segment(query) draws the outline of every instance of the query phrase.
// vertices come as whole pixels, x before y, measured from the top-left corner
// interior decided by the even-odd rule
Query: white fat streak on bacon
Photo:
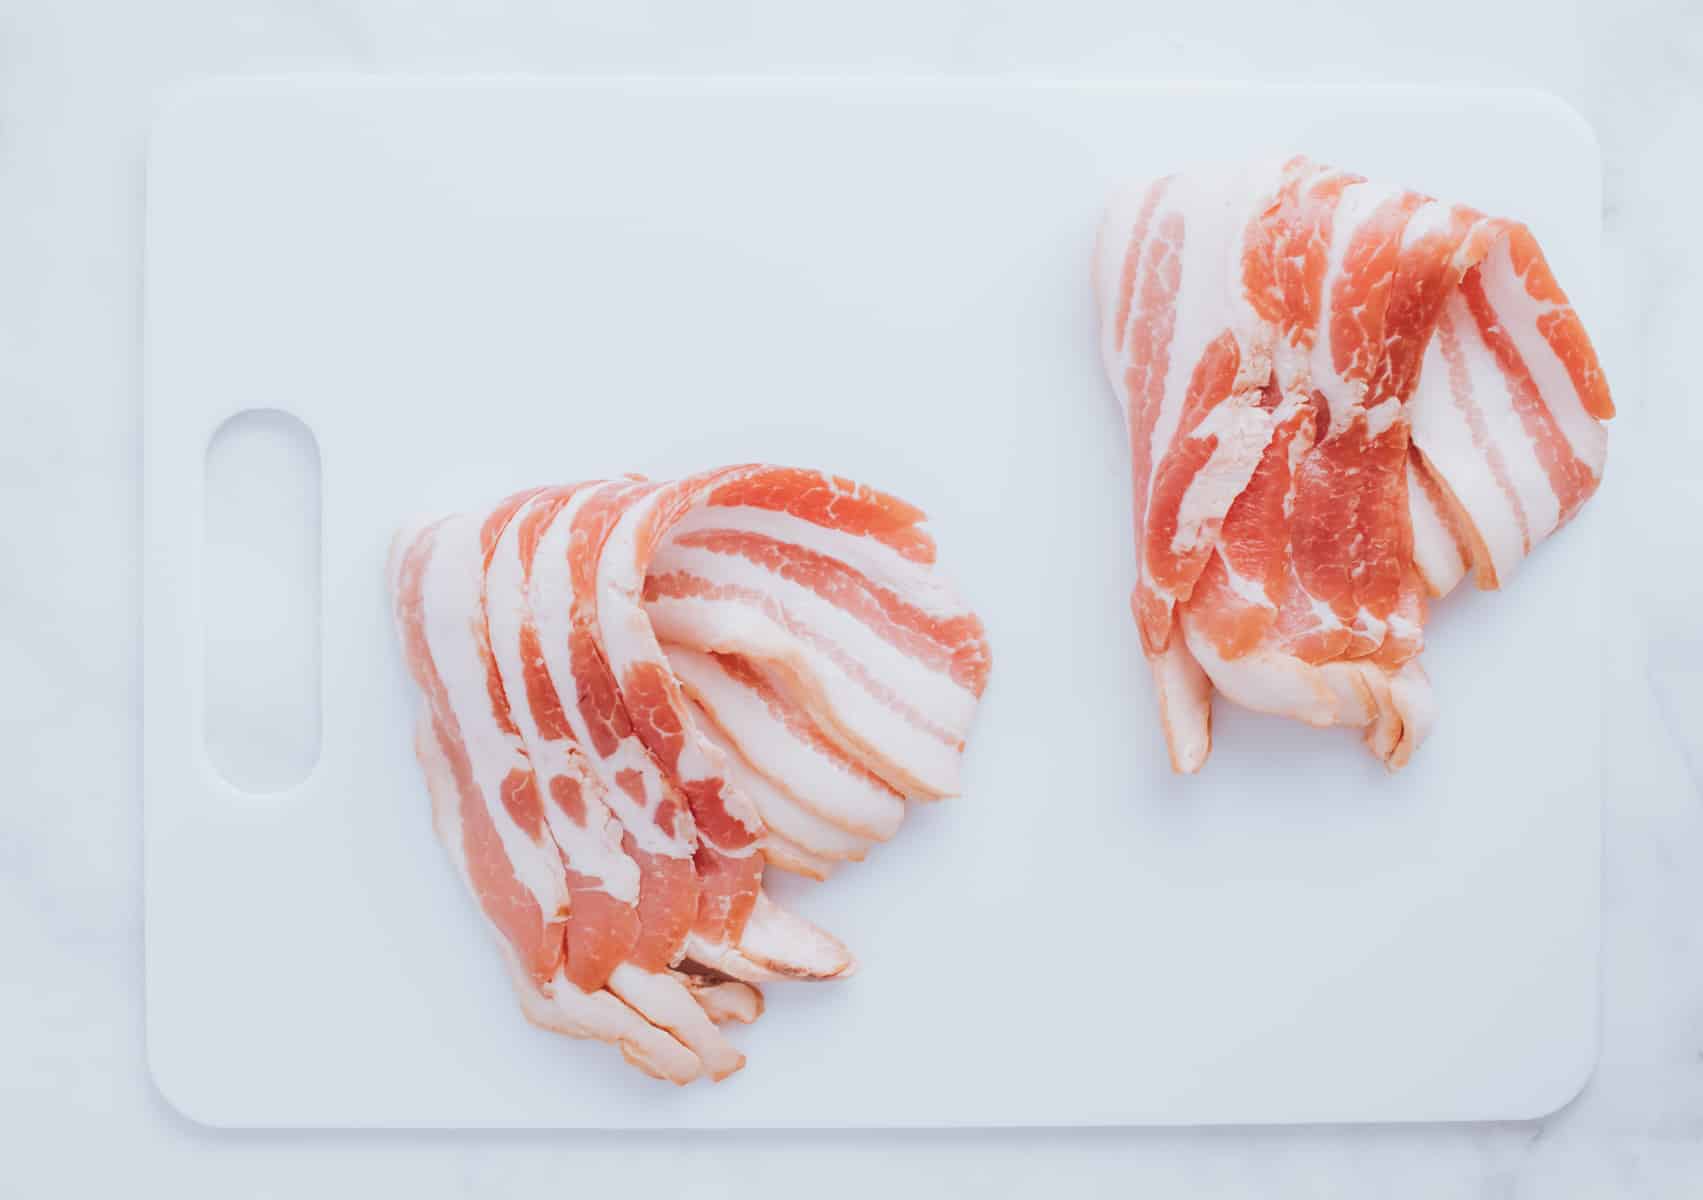
[[[750,801],[728,777],[721,750],[703,737],[678,686],[641,600],[651,546],[646,531],[655,529],[658,513],[667,514],[669,506],[698,495],[733,476],[761,475],[771,468],[754,467],[735,471],[713,471],[652,492],[625,509],[606,542],[597,567],[598,623],[609,664],[623,685],[635,668],[652,665],[665,683],[665,699],[681,727],[681,740],[674,768],[677,781],[684,786],[699,782],[712,784],[725,812],[751,835],[739,846],[717,845],[717,851],[731,858],[758,854],[764,825]],[[713,943],[695,931],[687,937],[687,958],[753,984],[776,978],[833,978],[851,970],[855,962],[843,942],[777,907],[759,890],[751,916],[735,944]],[[709,839],[700,826],[699,838]]]
[[[693,955],[707,965],[724,970],[747,964],[766,973],[765,977],[823,980],[848,977],[855,973],[858,963],[841,941],[775,904],[765,891],[759,891],[738,947],[739,963],[733,963],[700,956],[701,950]]]
[[[869,653],[839,653],[834,637],[811,640],[817,624],[789,625],[772,613],[739,612],[741,605],[704,598],[662,598],[646,606],[662,637],[702,649],[736,652],[776,664],[802,700],[812,705],[829,735],[856,754],[876,760],[871,765],[903,789],[932,797],[957,794],[958,754],[967,735],[976,698],[942,671],[924,694],[902,681],[895,684],[881,667],[897,663],[887,646],[870,643],[865,632],[843,624],[847,620],[806,590],[763,571],[763,587],[785,586],[804,614],[821,613],[871,649]],[[781,512],[742,506],[705,505],[688,512],[673,528],[652,574],[661,574],[688,535],[721,530],[753,533],[836,560],[937,621],[970,616],[970,611],[943,575],[871,537],[854,535]],[[720,579],[743,560],[718,563],[710,578]],[[929,694],[945,703],[928,703]]]
[[[656,508],[675,499],[675,487],[661,487],[627,508],[610,534],[599,561],[596,579],[598,626],[611,670],[624,687],[630,669],[646,664],[654,665],[666,680],[673,675],[642,601],[650,548],[640,544],[641,532],[652,520]],[[683,698],[676,697],[675,714],[683,727],[676,771],[679,783],[714,782],[727,813],[755,837],[761,833],[762,822],[747,798],[727,782],[720,752],[698,732]],[[730,857],[743,857],[755,852],[755,842],[741,847],[717,847]]]
[[[609,756],[600,755],[577,703],[563,705],[566,717],[589,762],[602,778],[604,800],[640,849],[653,854],[690,859],[698,840],[688,811],[679,805],[670,835],[656,824],[656,811],[672,791],[646,747],[634,734],[622,738]],[[559,698],[577,697],[579,685],[574,675],[570,650],[571,614],[576,599],[569,563],[573,519],[592,496],[633,486],[630,481],[612,481],[580,488],[554,516],[537,543],[526,601],[533,615],[547,671]],[[629,962],[616,966],[606,987],[652,1023],[672,1033],[701,1059],[706,1072],[718,1080],[741,1068],[745,1058],[716,1027],[677,977],[646,971]],[[629,770],[637,773],[646,802],[641,806],[616,782],[620,773]]]
[[[1407,470],[1407,490],[1413,538],[1413,562],[1429,593],[1437,598],[1446,595],[1465,576],[1469,565],[1454,535],[1446,514],[1439,510],[1417,473],[1423,469],[1410,460]]]
[[[1426,348],[1421,378],[1410,406],[1413,442],[1424,455],[1440,485],[1447,488],[1476,545],[1472,553],[1488,557],[1488,563],[1478,563],[1481,586],[1492,586],[1515,569],[1526,551],[1517,499],[1505,492],[1491,460],[1489,435],[1475,433],[1478,399],[1458,387],[1442,348],[1444,339],[1439,335]],[[1453,324],[1447,305],[1441,320]]]
[[[931,724],[896,695],[879,696],[848,667],[862,668],[855,660],[838,661],[832,653],[783,625],[772,612],[746,602],[696,596],[678,597],[659,596],[645,606],[658,636],[671,643],[703,651],[738,654],[763,665],[776,687],[808,711],[826,735],[902,792],[928,797],[957,795],[961,741]]]
[[[1420,205],[1409,217],[1402,234],[1401,249],[1405,252],[1416,246],[1422,239],[1438,234],[1448,234],[1453,227],[1455,206],[1431,198]]]
[[[1388,711],[1400,721],[1400,730],[1391,745],[1382,745],[1369,741],[1370,748],[1392,771],[1407,765],[1413,752],[1428,736],[1437,718],[1438,710],[1434,692],[1420,662],[1416,658],[1408,661],[1389,679]]]
[[[1369,639],[1372,647],[1381,646],[1387,634],[1388,623],[1385,619],[1378,617],[1362,605],[1357,611],[1350,627],[1356,632],[1364,635]]]
[[[1381,402],[1366,410],[1366,428],[1368,438],[1377,438],[1387,431],[1402,417],[1403,406],[1400,401],[1392,397]]]
[[[1142,281],[1156,255],[1167,251],[1155,234],[1170,205],[1164,196],[1150,216],[1140,244],[1135,243],[1151,190],[1163,186],[1167,191],[1183,177],[1148,181],[1120,190],[1113,198],[1103,222],[1098,247],[1100,258],[1094,276],[1098,290],[1102,362],[1119,402],[1127,436],[1133,438],[1137,412],[1125,376],[1131,360],[1130,328],[1141,314]],[[1150,456],[1148,478],[1131,480],[1135,496],[1150,497],[1152,477],[1158,463],[1158,456]],[[1149,582],[1143,550],[1145,530],[1135,530],[1137,549],[1137,577],[1145,583]],[[1125,309],[1125,263],[1133,251],[1135,258],[1129,282],[1131,292]]]
[[[838,864],[835,860],[807,850],[770,829],[765,836],[762,847],[766,863],[770,866],[820,882],[829,879]]]
[[[967,736],[977,705],[977,697],[954,680],[946,669],[924,662],[886,639],[862,620],[809,587],[790,580],[741,555],[676,543],[665,544],[651,561],[652,575],[683,573],[713,584],[726,584],[771,600],[785,615],[787,625],[809,630],[818,643],[838,646],[845,655],[861,664],[871,679],[925,715],[929,723],[959,742]]]
[[[1263,647],[1237,659],[1224,659],[1186,610],[1181,621],[1188,647],[1213,686],[1231,700],[1251,710],[1295,718],[1316,727],[1339,725],[1368,729],[1368,745],[1391,770],[1401,766],[1430,729],[1435,717],[1435,704],[1429,684],[1417,662],[1411,661],[1395,674],[1373,663],[1344,659],[1318,665],[1308,664],[1277,649]]]
[[[669,839],[656,825],[654,814],[667,790],[654,776],[655,766],[636,737],[625,738],[609,758],[598,756],[577,704],[564,706],[564,712],[595,767],[604,773],[602,795],[610,802],[637,846],[651,852],[689,858],[695,844],[689,814],[681,812],[674,829],[685,833]],[[523,600],[533,613],[548,674],[559,698],[576,695],[569,645],[570,612],[575,598],[567,565],[572,518],[595,488],[582,488],[555,516],[535,549],[531,586]],[[656,1026],[668,1030],[697,1055],[712,1078],[722,1078],[743,1066],[743,1056],[716,1028],[677,977],[645,971],[631,963],[622,963],[611,974],[606,988]],[[641,772],[648,803],[640,807],[614,781],[619,771],[630,768]],[[618,480],[607,487],[629,486]],[[590,804],[596,795],[582,796]]]
[[[576,701],[563,705],[568,721],[584,753],[605,784],[604,799],[641,851],[676,858],[690,858],[697,844],[689,813],[679,813],[672,833],[657,826],[656,812],[671,790],[648,750],[636,736],[624,737],[608,757],[600,753]],[[625,481],[613,481],[580,488],[544,530],[536,549],[527,600],[534,617],[548,674],[559,696],[566,700],[579,696],[580,686],[574,675],[570,650],[571,612],[574,596],[569,564],[570,533],[576,512],[592,497],[605,489],[631,487]],[[642,784],[645,800],[641,807],[616,781],[621,771],[635,771]]]
[[[755,768],[736,742],[700,704],[695,704],[697,719],[705,737],[721,749],[727,761],[728,777],[751,799],[766,826],[765,847],[778,840],[786,851],[798,849],[825,860],[862,861],[872,843],[817,816]],[[702,671],[721,669],[713,658],[677,648],[668,648],[671,663],[683,661],[695,678]],[[767,738],[791,736],[773,720],[761,731]],[[694,692],[690,682],[682,676],[681,683],[689,695]]]
[[[1463,297],[1456,291],[1444,304],[1440,329],[1427,348],[1418,388],[1410,407],[1413,440],[1470,523],[1489,558],[1492,578],[1506,583],[1529,550],[1529,544],[1555,528],[1560,504],[1515,408],[1506,377],[1484,342]],[[1452,364],[1445,352],[1445,341],[1457,347],[1458,360]]]
[[[621,846],[622,826],[605,804],[606,786],[591,768],[579,746],[569,739],[547,739],[539,728],[529,704],[521,642],[521,625],[533,617],[527,595],[519,531],[536,506],[552,502],[547,492],[526,502],[512,517],[494,549],[485,576],[485,607],[492,648],[510,703],[511,715],[537,774],[549,827],[569,866],[615,898],[631,905],[639,900],[640,870]],[[550,780],[566,776],[578,787],[585,811],[585,822],[575,821],[551,799]]]
[[[856,959],[841,940],[774,903],[765,890],[759,889],[738,944],[714,943],[694,932],[687,937],[686,956],[691,962],[752,985],[788,979],[818,981],[846,977],[856,972]]]
[[[1404,640],[1418,637],[1422,631],[1420,626],[1398,613],[1392,613],[1387,622],[1388,631],[1398,638]]]
[[[491,818],[515,876],[536,901],[547,923],[569,909],[569,896],[559,850],[545,825],[535,837],[519,827],[502,801],[504,780],[514,771],[533,772],[520,739],[501,725],[506,714],[496,711],[488,685],[487,664],[480,650],[486,633],[482,607],[483,553],[478,516],[458,515],[443,519],[436,527],[423,578],[422,601],[425,634],[432,662],[445,688],[479,794]]]
[[[1152,486],[1179,424],[1189,381],[1206,346],[1223,331],[1222,319],[1215,320],[1207,298],[1222,299],[1215,285],[1222,281],[1216,272],[1205,269],[1213,260],[1205,213],[1197,215],[1190,206],[1202,203],[1209,194],[1195,186],[1188,175],[1173,180],[1154,216],[1141,258],[1144,271],[1150,258],[1161,254],[1179,257],[1179,284],[1173,304],[1174,315],[1159,406],[1151,431],[1148,478],[1134,482],[1147,493],[1148,504],[1145,510],[1151,517]],[[1179,214],[1184,218],[1182,244],[1173,244],[1160,236],[1160,228],[1166,217]],[[1138,274],[1137,295],[1129,310],[1132,324],[1141,316]],[[1134,419],[1133,397],[1124,395],[1126,422]],[[1134,338],[1125,337],[1126,356]]]
[[[1097,235],[1092,275],[1100,319],[1100,345],[1103,367],[1117,390],[1127,423],[1127,397],[1123,395],[1121,381],[1128,354],[1118,344],[1119,331],[1115,318],[1119,306],[1125,263],[1141,212],[1154,181],[1143,181],[1117,189],[1111,198]]]
[[[1524,278],[1514,270],[1508,237],[1497,238],[1479,268],[1485,294],[1498,321],[1514,343],[1546,405],[1574,453],[1600,479],[1606,458],[1607,432],[1605,426],[1587,411],[1568,371],[1537,326],[1540,319],[1557,308],[1552,302],[1534,300],[1527,291]]]
[[[669,657],[682,683],[722,729],[753,768],[803,808],[824,823],[862,839],[878,841],[889,839],[901,824],[906,810],[899,794],[848,762],[846,758],[808,740],[775,716],[764,697],[728,673],[716,658],[686,646],[670,646]]]
[[[1172,550],[1180,554],[1195,548],[1217,532],[1217,528],[1234,501],[1247,486],[1276,428],[1272,413],[1256,406],[1257,393],[1229,397],[1212,410],[1190,435],[1198,439],[1213,435],[1218,439],[1211,456],[1191,480],[1180,503]]]
[[[1164,652],[1150,661],[1159,701],[1161,720],[1173,769],[1179,773],[1190,774],[1199,770],[1209,754],[1211,745],[1211,683],[1181,637],[1174,637]]]
[[[1152,517],[1152,487],[1177,435],[1192,378],[1208,346],[1229,330],[1236,339],[1240,364],[1231,395],[1220,402],[1191,436],[1217,436],[1215,450],[1184,491],[1172,548],[1180,553],[1194,548],[1222,517],[1251,476],[1274,429],[1271,415],[1256,406],[1269,373],[1273,331],[1254,316],[1241,287],[1240,266],[1244,231],[1262,196],[1256,185],[1257,177],[1244,167],[1208,169],[1172,179],[1155,213],[1140,255],[1135,287],[1154,255],[1181,251],[1173,325],[1160,404],[1152,429],[1148,478],[1132,482],[1148,499],[1142,510]],[[1127,429],[1136,417],[1123,382],[1133,339],[1125,335],[1120,349],[1115,319],[1119,297],[1115,293],[1102,295],[1102,349],[1110,376],[1119,393]],[[1185,215],[1182,247],[1163,242],[1156,234],[1166,215],[1177,213]],[[1121,226],[1120,253],[1127,251],[1135,216],[1117,210],[1109,218],[1108,229]],[[1127,314],[1131,327],[1140,314],[1139,294]],[[1138,211],[1145,187],[1132,197]],[[1114,289],[1122,285],[1115,272],[1110,281]],[[1137,569],[1147,579],[1144,556]]]
[[[1339,694],[1317,670],[1277,649],[1263,646],[1234,660],[1222,657],[1207,636],[1198,631],[1191,614],[1185,611],[1181,622],[1187,646],[1214,686],[1234,702],[1253,710],[1291,716],[1315,727],[1341,723],[1363,725],[1370,714],[1358,705],[1345,715]]]
[[[472,892],[473,888],[465,847],[464,830],[458,796],[446,754],[433,728],[429,714],[422,714],[417,724],[415,743],[416,756],[426,781],[431,802],[434,831],[445,849],[458,875]]]
[[[504,939],[497,938],[523,1015],[535,1025],[570,1036],[615,1043],[628,1061],[650,1075],[679,1084],[690,1082],[702,1072],[699,1057],[671,1035],[649,1023],[610,992],[585,993],[573,986],[561,969],[545,986],[530,978]],[[423,717],[416,733],[416,749],[432,803],[434,827],[457,872],[471,891],[472,883],[464,848],[460,810],[446,757],[428,718]]]
[[[1473,394],[1488,426],[1491,440],[1499,449],[1523,511],[1533,545],[1555,529],[1560,517],[1560,505],[1549,477],[1517,411],[1508,379],[1485,341],[1462,296],[1457,291],[1444,306],[1458,333],[1472,382]]]
[[[1268,595],[1262,582],[1249,579],[1236,570],[1231,564],[1220,555],[1220,562],[1231,590],[1242,601],[1273,611],[1277,606],[1275,600]]]
[[[609,990],[655,1025],[671,1033],[695,1053],[712,1079],[721,1080],[744,1066],[744,1056],[721,1032],[682,981],[673,974],[647,972],[629,963],[622,963],[612,972],[607,986]]]
[[[608,989],[587,993],[576,988],[560,969],[545,990],[516,973],[511,953],[507,953],[517,997],[526,1018],[543,1029],[575,1037],[594,1039],[614,1043],[628,1062],[656,1078],[683,1085],[698,1077],[709,1064],[664,1028],[656,1026]]]
[[[878,539],[823,526],[785,512],[745,506],[704,504],[688,512],[671,528],[668,540],[675,541],[695,533],[718,530],[738,530],[797,545],[818,554],[838,560],[876,584],[903,597],[911,605],[939,620],[966,614],[970,611],[946,578],[929,564],[909,559]]]
[[[1328,632],[1345,628],[1342,622],[1325,602],[1305,592],[1298,579],[1292,574],[1293,586],[1307,596],[1309,611],[1315,622],[1314,630],[1320,632]]]
[[[1256,232],[1256,219],[1273,201],[1272,181],[1285,176],[1282,162],[1255,162],[1242,169],[1227,192],[1238,197],[1236,204],[1240,209],[1234,238],[1224,254],[1220,268],[1223,278],[1225,316],[1237,339],[1241,360],[1235,391],[1259,394],[1274,380],[1283,396],[1299,390],[1298,382],[1305,379],[1306,359],[1281,337],[1279,329],[1256,312],[1247,290],[1244,258],[1249,248],[1249,236]]]
[[[680,978],[710,1019],[718,1024],[733,1022],[750,1025],[762,1014],[764,1007],[762,994],[757,988],[739,981],[720,981],[701,975],[682,974]]]

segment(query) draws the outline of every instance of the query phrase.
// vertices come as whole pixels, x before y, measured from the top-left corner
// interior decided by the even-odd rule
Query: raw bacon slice
[[[639,916],[640,870],[623,847],[624,828],[607,807],[603,782],[588,763],[548,674],[530,598],[532,555],[544,524],[572,497],[572,488],[528,493],[516,498],[511,515],[494,538],[486,561],[484,593],[488,636],[512,719],[536,773],[547,824],[560,852],[571,899],[567,925],[567,972],[576,985],[588,991],[605,986],[611,973],[632,954],[642,932]]]
[[[805,847],[825,856],[861,858],[871,842],[890,839],[904,818],[904,798],[824,734],[806,712],[788,700],[754,665],[735,655],[706,653],[671,644],[668,654],[679,682],[760,778],[768,781],[777,809],[773,825]]]
[[[957,794],[959,760],[986,677],[990,658],[982,625],[932,568],[935,546],[919,525],[923,514],[894,498],[835,477],[789,468],[740,468],[706,482],[696,503],[680,514],[656,546],[645,584],[645,609],[660,638],[686,648],[738,655],[763,665],[775,683],[833,741],[902,794],[923,799]]]
[[[522,649],[529,686],[553,732],[572,740],[599,786],[581,794],[581,800],[600,799],[622,828],[622,848],[638,869],[637,930],[624,960],[611,971],[607,986],[653,1022],[672,1031],[704,1059],[708,1072],[717,1078],[739,1068],[744,1058],[713,1026],[680,981],[668,973],[684,953],[701,892],[694,860],[696,833],[688,805],[638,737],[604,653],[598,629],[595,595],[597,562],[609,534],[627,505],[650,486],[626,480],[542,493],[513,522],[512,560],[506,543],[499,547],[505,570],[516,559],[524,588],[522,637],[528,625],[533,632]]]
[[[673,525],[718,483],[772,469],[726,468],[636,493],[614,523],[598,560],[596,610],[601,644],[637,737],[689,806],[699,836],[695,859],[702,890],[687,953],[693,960],[739,979],[758,981],[780,977],[827,978],[849,972],[854,961],[838,940],[766,904],[761,952],[746,943],[746,930],[760,898],[763,857],[758,851],[764,825],[750,802],[729,779],[721,751],[700,733],[643,608],[646,572],[656,547]]]
[[[749,980],[844,977],[855,965],[843,944],[773,903],[760,886],[765,861],[820,879],[898,828],[906,798],[893,781],[925,780],[917,794],[931,798],[956,787],[957,760],[989,668],[981,624],[931,571],[935,551],[916,509],[883,494],[819,472],[749,465],[659,484],[632,477],[520,492],[487,514],[456,516],[403,532],[392,555],[391,581],[406,660],[427,702],[416,741],[440,836],[501,942],[524,1013],[543,1027],[611,1042],[646,1072],[676,1081],[729,1075],[745,1061],[716,1025],[755,1020],[764,1002]],[[703,646],[661,645],[657,609]]]
[[[474,631],[482,626],[482,554],[479,519],[458,515],[399,538],[393,559],[396,616],[409,669],[426,700],[426,712],[448,764],[459,803],[461,842],[473,888],[487,914],[532,980],[549,981],[560,965],[569,893],[561,870],[559,853],[546,825],[534,775],[511,722],[495,667]]]
[[[1180,773],[1193,773],[1203,765],[1211,746],[1211,682],[1182,639],[1173,639],[1170,645],[1152,660],[1161,718],[1173,769]]]
[[[654,1077],[681,1084],[692,1081],[702,1070],[699,1058],[671,1035],[648,1022],[608,991],[582,991],[560,970],[543,984],[525,970],[511,945],[505,942],[501,947],[518,1000],[527,1019],[545,1029],[575,1037],[601,1040],[615,1044],[628,1061]],[[415,748],[432,798],[435,828],[463,880],[476,892],[469,867],[459,794],[450,761],[429,718],[421,719]],[[714,1016],[722,1010],[721,997],[717,996],[704,1008]]]
[[[1392,768],[1404,764],[1434,719],[1428,684],[1419,665],[1426,597],[1445,595],[1470,570],[1481,587],[1497,587],[1536,544],[1570,518],[1598,486],[1612,401],[1585,332],[1525,227],[1297,158],[1278,166],[1197,172],[1144,184],[1113,199],[1094,261],[1103,357],[1130,430],[1137,555],[1134,611],[1155,676],[1174,767],[1197,770],[1210,748],[1209,699],[1213,687],[1245,705],[1318,723],[1364,726],[1371,749]]]
[[[1465,577],[1471,565],[1466,539],[1460,534],[1454,506],[1414,447],[1411,453],[1408,471],[1408,497],[1414,544],[1414,565],[1431,597],[1445,596]]]
[[[684,972],[679,977],[709,1017],[718,1024],[730,1023],[751,1024],[762,1014],[764,1005],[761,992],[743,982]]]
[[[1412,406],[1413,439],[1425,462],[1470,528],[1467,544],[1478,585],[1494,588],[1507,579],[1532,547],[1573,516],[1599,482],[1606,455],[1606,431],[1601,423],[1613,410],[1590,344],[1525,229],[1512,225],[1462,278],[1440,315]]]
[[[543,810],[536,777],[511,720],[503,688],[484,633],[483,594],[484,526],[473,517],[452,517],[399,539],[392,559],[397,618],[410,668],[428,702],[416,747],[433,799],[436,828],[452,859],[499,934],[522,1010],[536,1023],[560,1032],[614,1042],[631,1062],[660,1077],[684,1084],[699,1074],[703,1057],[645,1020],[612,995],[582,988],[568,976],[564,937],[572,893]]]
[[[690,660],[708,658],[693,651],[664,647],[683,692],[694,699],[694,720],[701,734],[722,753],[728,780],[753,803],[765,827],[761,847],[769,863],[819,879],[826,877],[838,861],[861,861],[867,854],[870,842],[819,817],[758,771],[695,696],[696,688],[689,675]]]

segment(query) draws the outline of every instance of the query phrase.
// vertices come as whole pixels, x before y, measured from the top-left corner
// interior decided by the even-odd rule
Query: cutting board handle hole
[[[205,458],[204,565],[204,740],[209,761],[230,785],[244,791],[264,793],[290,789],[307,779],[319,759],[321,738],[321,464],[316,438],[304,423],[284,411],[253,409],[231,416],[212,435]]]

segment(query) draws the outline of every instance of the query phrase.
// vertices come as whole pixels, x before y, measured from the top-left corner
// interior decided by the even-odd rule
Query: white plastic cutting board
[[[1530,222],[1590,322],[1598,262],[1599,169],[1590,131],[1560,103],[1529,93],[824,83],[404,83],[269,81],[202,86],[170,105],[154,132],[148,178],[145,572],[147,1013],[150,1063],[163,1094],[192,1117],[217,1124],[657,1127],[1282,1122],[1531,1118],[1572,1098],[1594,1062],[1599,901],[1599,513],[1589,508],[1500,595],[1457,594],[1435,613],[1427,659],[1444,715],[1411,768],[1389,777],[1346,731],[1319,731],[1218,706],[1214,757],[1196,779],[1169,773],[1126,596],[1132,575],[1124,434],[1098,361],[1087,271],[1097,216],[1112,184],[1210,158],[1296,150]],[[395,650],[380,573],[389,533],[405,514],[482,504],[525,484],[752,459],[820,465],[893,490],[930,510],[946,567],[986,618],[996,660],[960,799],[915,812],[895,842],[825,886],[782,880],[776,890],[855,947],[863,970],[844,984],[773,986],[762,1021],[736,1033],[750,1064],[727,1084],[676,1089],[641,1078],[608,1049],[534,1031],[519,1017],[487,932],[434,840],[409,741],[414,701]],[[203,466],[210,435],[230,414],[256,407],[295,413],[317,437],[323,475],[323,741],[311,778],[281,794],[249,795],[223,782],[203,751]]]

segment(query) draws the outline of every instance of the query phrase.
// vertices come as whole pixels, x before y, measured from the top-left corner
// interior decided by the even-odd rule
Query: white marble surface
[[[622,1188],[625,1195],[859,1194],[875,1187],[951,1186],[989,1194],[1275,1196],[1681,1197],[1703,1193],[1703,800],[1672,730],[1698,727],[1695,598],[1702,599],[1698,499],[1682,522],[1674,490],[1686,479],[1701,497],[1703,421],[1689,395],[1689,362],[1703,318],[1703,250],[1696,232],[1703,138],[1703,17],[1687,0],[1528,4],[1446,0],[1406,6],[1314,2],[1166,5],[1163,20],[1128,2],[1004,4],[873,2],[853,5],[641,3],[592,6],[526,0],[479,6],[443,0],[153,0],[10,0],[0,11],[0,395],[11,417],[0,451],[4,716],[0,745],[22,781],[0,812],[0,1168],[19,1195],[80,1195],[169,1183],[178,1196],[353,1194],[490,1197],[535,1187]],[[142,1041],[137,732],[137,364],[143,135],[160,89],[190,76],[306,68],[441,72],[799,72],[1508,83],[1539,85],[1565,96],[1597,126],[1605,156],[1607,274],[1600,334],[1622,409],[1606,503],[1619,511],[1614,571],[1653,596],[1627,599],[1624,632],[1604,660],[1612,764],[1607,781],[1603,1049],[1599,1070],[1580,1100],[1544,1123],[1512,1126],[1016,1133],[679,1136],[224,1134],[197,1128],[166,1107],[148,1082]],[[1652,659],[1692,708],[1661,713],[1650,685]],[[1689,661],[1670,646],[1693,638]]]

